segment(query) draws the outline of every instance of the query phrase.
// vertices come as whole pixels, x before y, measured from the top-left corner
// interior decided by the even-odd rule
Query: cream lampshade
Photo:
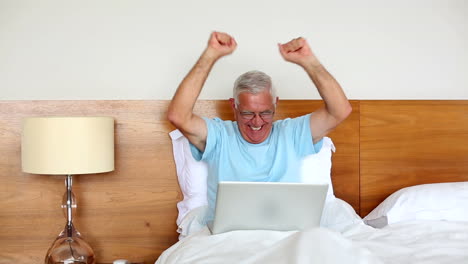
[[[110,117],[31,117],[24,119],[23,123],[22,146],[22,168],[23,172],[38,174],[65,175],[72,174],[84,174],[108,172],[114,170],[114,119]]]
[[[95,264],[95,258],[94,253],[90,246],[81,238],[81,234],[73,227],[72,216],[76,206],[72,188],[72,175],[81,174],[88,174],[108,172],[114,170],[114,119],[110,117],[31,117],[23,119],[22,144],[22,170],[27,173],[53,175],[66,175],[66,184],[67,190],[64,196],[64,203],[61,208],[66,209],[67,221],[65,228],[56,239],[47,253],[45,260],[45,264],[58,263],[68,264],[77,263]]]

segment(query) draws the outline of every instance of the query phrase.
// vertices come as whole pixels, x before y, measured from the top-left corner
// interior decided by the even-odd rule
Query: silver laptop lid
[[[210,231],[214,234],[235,230],[276,230],[280,231],[301,230],[308,228],[319,226],[328,188],[328,184],[285,183],[277,182],[219,182],[218,187],[214,221]]]

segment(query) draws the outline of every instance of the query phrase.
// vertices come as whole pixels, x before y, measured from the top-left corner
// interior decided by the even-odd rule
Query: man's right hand
[[[206,54],[215,59],[218,59],[222,57],[230,54],[236,49],[237,45],[237,44],[234,38],[229,35],[225,33],[219,32],[213,32],[210,37],[209,42],[208,40],[208,45],[205,51]]]
[[[207,128],[205,121],[200,117],[192,112],[197,99],[212,67],[218,59],[231,53],[236,49],[237,44],[233,37],[225,33],[217,32],[212,32],[206,48],[202,55],[186,77],[182,81],[177,90],[169,106],[167,115],[170,122],[181,131],[188,140],[202,152],[206,148]]]

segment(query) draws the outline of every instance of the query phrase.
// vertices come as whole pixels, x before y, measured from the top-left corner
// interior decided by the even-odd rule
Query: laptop
[[[287,183],[277,182],[219,182],[216,202],[214,220],[209,226],[213,234],[217,234],[229,231],[238,230],[274,230],[281,231],[302,230],[313,227],[319,227],[328,188],[328,184]]]

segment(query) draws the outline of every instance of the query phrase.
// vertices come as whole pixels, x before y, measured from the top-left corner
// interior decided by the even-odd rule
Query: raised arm
[[[183,80],[179,86],[169,106],[167,116],[170,122],[183,133],[192,144],[197,147],[200,151],[204,151],[206,144],[207,132],[207,128],[203,119],[193,113],[194,106],[204,84],[215,62],[222,57],[232,53],[235,49],[237,45],[236,41],[226,33],[214,32],[211,35],[206,48],[196,63],[188,74]]]
[[[285,44],[278,44],[280,53],[285,60],[299,65],[305,70],[316,87],[320,95],[324,101],[324,106],[316,110],[311,116],[310,124],[313,137],[313,142],[316,143],[329,133],[338,125],[345,120],[352,110],[352,108],[340,85],[318,60],[310,48],[306,40],[300,37],[292,40]]]

